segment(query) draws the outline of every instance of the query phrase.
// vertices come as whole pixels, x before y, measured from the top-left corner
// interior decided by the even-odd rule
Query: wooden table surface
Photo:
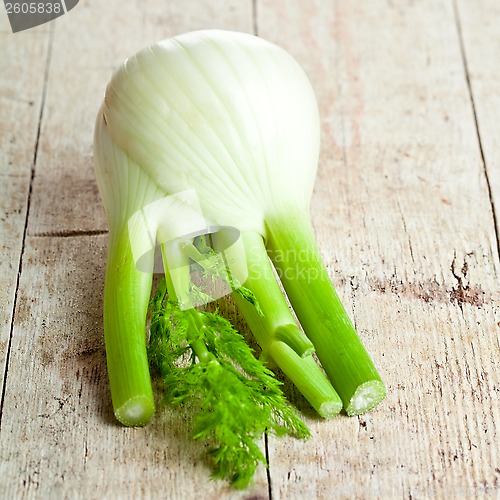
[[[399,498],[500,497],[500,315],[499,311],[500,133],[500,2],[496,0],[198,0],[187,2],[168,0],[83,0],[67,15],[34,29],[12,35],[4,8],[0,7],[0,348],[0,498],[175,498]],[[298,60],[310,78],[318,98],[322,120],[322,148],[312,210],[317,239],[335,285],[388,386],[388,397],[376,410],[356,418],[340,416],[330,421],[316,420],[302,400],[296,399],[314,436],[308,442],[270,438],[263,443],[270,460],[269,473],[261,466],[251,489],[234,493],[225,483],[209,481],[202,448],[188,439],[186,422],[165,410],[147,428],[121,428],[113,419],[105,362],[102,326],[102,300],[108,228],[92,170],[93,124],[110,72],[129,55],[148,44],[181,32],[210,27],[255,33],[283,46]]]

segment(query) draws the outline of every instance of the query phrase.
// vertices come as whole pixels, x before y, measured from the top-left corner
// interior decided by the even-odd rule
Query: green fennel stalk
[[[302,331],[298,328],[277,282],[261,236],[257,233],[247,232],[242,234],[245,249],[249,275],[247,280],[244,284],[256,297],[263,314],[258,314],[254,307],[237,293],[233,293],[233,297],[261,348],[264,359],[269,358],[274,361],[305,397],[319,414],[327,419],[341,412],[342,403],[339,397],[311,355],[314,348]]]
[[[151,205],[156,200],[166,200],[190,190],[195,195],[206,224],[196,230],[210,232],[208,226],[235,228],[242,234],[243,246],[231,257],[244,267],[247,258],[248,278],[244,286],[257,301],[252,304],[238,293],[232,295],[267,357],[279,365],[321,415],[331,416],[340,410],[339,394],[347,415],[359,414],[374,407],[385,395],[384,385],[337,296],[319,254],[309,222],[309,206],[315,179],[319,152],[320,122],[316,101],[310,83],[299,65],[281,48],[252,35],[207,29],[158,42],[129,58],[112,76],[97,120],[94,151],[96,176],[110,226],[110,241],[104,306],[106,347],[111,390],[116,417],[127,425],[143,425],[152,415],[152,396],[147,368],[145,324],[148,294],[151,287],[152,262],[142,271],[135,269],[130,246],[146,248],[144,232],[128,234],[127,221],[143,211],[152,215],[150,237],[154,241],[162,228],[175,239],[193,234],[193,226],[183,217],[174,217]],[[298,327],[273,274],[276,269],[305,335]],[[313,346],[334,388],[310,358]],[[178,298],[181,305],[189,303],[181,288]],[[189,258],[196,260],[196,253],[191,246]],[[170,261],[173,282],[175,265]],[[197,290],[198,298],[203,299],[203,291]]]
[[[371,359],[359,338],[333,286],[318,250],[309,219],[305,214],[290,213],[287,219],[268,220],[269,238],[268,242],[269,254],[277,270],[293,308],[305,332],[314,344],[319,360],[341,398],[347,415],[357,415],[368,411],[379,403],[386,395],[385,387]]]
[[[290,434],[297,437],[309,437],[308,428],[299,420],[281,392],[280,383],[266,367],[254,357],[253,353],[241,335],[234,330],[228,321],[216,314],[190,308],[184,311],[179,307],[176,292],[182,284],[182,274],[190,289],[197,287],[190,282],[188,257],[180,247],[173,245],[169,249],[161,248],[165,269],[165,276],[151,302],[152,317],[148,353],[152,366],[162,376],[166,402],[176,406],[186,403],[193,418],[193,437],[198,440],[204,440],[211,446],[209,453],[212,463],[214,478],[228,479],[234,487],[243,488],[247,487],[259,462],[268,464],[256,441],[262,438],[265,431],[277,435]],[[186,265],[178,269],[178,282],[175,286],[167,266],[169,257],[177,261],[186,258]]]
[[[296,324],[277,282],[261,236],[252,232],[241,233],[245,258],[238,260],[247,267],[248,275],[243,288],[234,285],[234,279],[229,273],[229,278],[236,289],[232,295],[262,350],[262,360],[272,360],[296,386],[319,414],[325,418],[331,418],[342,410],[342,402],[330,383],[311,355],[315,347]],[[190,256],[203,266],[209,261],[215,269],[215,275],[222,273],[216,260],[201,259],[203,256],[192,242],[173,242],[162,248],[165,269],[169,269],[170,263],[176,262],[175,275],[171,272],[167,274],[167,287],[186,297],[192,292],[189,270]],[[211,235],[216,248],[224,247],[225,239],[223,233]],[[211,247],[198,243],[198,247],[213,255],[214,251]],[[208,275],[214,276],[214,270],[206,266],[203,271]],[[176,276],[176,283],[168,286],[171,276]],[[206,242],[206,238],[198,238],[197,242]]]
[[[104,310],[104,324],[107,364],[113,405],[116,418],[125,425],[134,426],[145,425],[151,418],[154,412],[154,401],[146,352],[145,325],[152,282],[152,273],[141,272],[137,268],[131,251],[129,230],[125,226],[121,233],[110,232],[104,298],[106,306]]]

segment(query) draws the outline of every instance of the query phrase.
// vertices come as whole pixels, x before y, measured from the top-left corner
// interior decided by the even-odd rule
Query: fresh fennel
[[[152,317],[148,354],[152,365],[163,378],[166,401],[174,405],[188,403],[190,412],[194,412],[193,437],[214,443],[209,453],[213,463],[213,478],[229,479],[233,487],[246,488],[259,462],[266,463],[265,457],[256,442],[267,431],[279,436],[288,433],[300,438],[310,436],[307,427],[297,418],[280,389],[280,383],[266,367],[255,358],[252,351],[240,334],[235,331],[227,320],[216,314],[194,309],[181,310],[175,296],[167,295],[168,270],[165,279],[161,281],[151,303]],[[189,359],[188,365],[182,363],[187,355]]]
[[[151,254],[138,266],[135,250],[144,243],[144,229],[130,222],[137,213],[172,195],[194,192],[207,226],[203,231],[189,214],[198,210],[190,202],[168,215],[160,212],[148,227],[153,239],[160,240],[166,270],[171,269],[174,283],[175,260],[194,256],[191,244],[174,247],[164,242],[179,240],[193,234],[193,228],[205,233],[213,232],[214,247],[227,248],[225,232],[214,229],[232,227],[240,231],[239,245],[233,248],[234,265],[246,278],[244,285],[256,299],[261,311],[238,293],[232,295],[262,349],[262,359],[275,362],[321,415],[329,418],[340,411],[342,404],[348,416],[363,413],[378,404],[385,396],[385,387],[337,296],[317,249],[309,218],[309,205],[316,173],[319,147],[319,116],[313,92],[303,71],[288,53],[273,44],[248,34],[211,30],[183,34],[156,44],[132,56],[115,72],[108,86],[95,128],[95,172],[109,222],[109,244],[104,303],[104,327],[110,386],[116,417],[125,425],[144,425],[152,416],[154,405],[147,360],[145,326],[155,260]],[[269,257],[282,278],[282,283],[304,332],[298,327],[282,293]],[[335,390],[311,357],[314,349]],[[180,290],[188,290],[181,278]]]

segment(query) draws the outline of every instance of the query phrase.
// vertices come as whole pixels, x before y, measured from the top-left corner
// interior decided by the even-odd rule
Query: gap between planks
[[[22,271],[30,210],[33,185],[36,168],[41,130],[44,113],[47,92],[48,80],[51,58],[53,49],[54,33],[54,29],[52,26],[48,35],[49,39],[48,43],[44,74],[42,93],[38,123],[35,141],[27,201],[26,204],[26,211],[18,270],[16,281],[12,313],[7,350],[6,354],[3,383],[0,404],[0,432],[1,430],[5,396],[7,386],[8,370],[11,351],[17,299]]]
[[[492,215],[494,235],[496,239],[497,253],[500,258],[500,239],[498,221],[496,215],[492,189],[491,180],[488,172],[488,168],[484,152],[483,143],[480,131],[477,110],[474,98],[474,93],[472,87],[467,57],[464,40],[459,8],[457,4],[457,0],[452,0],[453,9],[461,57],[466,81],[467,91],[469,96],[477,138],[480,156],[486,183],[488,195]]]

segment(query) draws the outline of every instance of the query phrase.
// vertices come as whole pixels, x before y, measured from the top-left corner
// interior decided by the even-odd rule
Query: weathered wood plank
[[[180,32],[207,27],[216,27],[252,31],[251,2],[226,1],[216,3],[202,0],[181,5],[177,2],[100,2],[86,1],[56,22],[36,169],[29,222],[20,280],[3,412],[0,458],[0,497],[5,498],[198,498],[267,496],[266,471],[261,467],[254,487],[243,493],[230,492],[225,483],[208,481],[209,471],[203,459],[205,449],[190,441],[186,420],[165,410],[145,429],[129,429],[117,425],[112,414],[106,370],[102,328],[102,299],[106,253],[106,235],[85,235],[106,229],[104,216],[95,186],[91,163],[91,148],[94,120],[104,89],[113,68],[131,53],[151,42]],[[29,63],[25,57],[19,64]],[[40,89],[40,81],[33,88]]]
[[[33,32],[13,35],[6,16],[0,16],[0,103],[0,295],[0,387],[2,387],[11,328],[16,286],[23,241],[32,166],[34,159],[39,121],[42,103],[44,75],[49,44],[49,33],[38,30]]]
[[[497,26],[500,18],[500,4],[494,0],[483,0],[475,2],[459,0],[456,9],[460,31],[463,38],[464,53],[478,126],[491,195],[495,210],[497,229],[497,238],[500,233],[500,138],[497,132],[500,115],[500,94],[498,82],[500,81],[500,68],[498,62],[500,51],[500,31]]]
[[[2,427],[2,445],[0,449],[0,497],[5,498],[198,498],[201,494],[205,498],[229,497],[229,488],[222,482],[210,482],[208,478],[210,471],[203,460],[205,449],[190,439],[188,423],[181,415],[164,409],[148,427],[134,429],[119,426],[114,418],[109,396],[102,331],[102,304],[106,235],[86,237],[62,238],[29,237],[27,241],[15,320],[15,328]],[[257,478],[255,487],[245,494],[234,494],[234,498],[252,494],[267,495],[266,477],[263,469]]]
[[[319,99],[323,125],[323,142],[319,174],[312,211],[319,243],[338,289],[355,320],[359,332],[378,365],[390,391],[386,400],[377,410],[359,418],[339,418],[327,423],[309,419],[315,438],[308,443],[270,441],[272,498],[331,497],[349,498],[440,497],[498,494],[498,434],[500,373],[497,318],[499,263],[491,210],[451,2],[288,2],[258,1],[258,34],[282,45],[295,55],[311,78]]]
[[[307,443],[270,440],[272,492],[275,498],[331,497],[464,496],[498,495],[499,348],[498,343],[499,264],[491,209],[451,2],[292,2],[258,0],[258,32],[288,49],[306,69],[318,94],[323,122],[323,148],[312,213],[320,245],[334,280],[389,388],[389,398],[375,411],[358,419],[341,417],[329,422],[314,420],[301,400],[315,437]],[[41,235],[67,235],[106,230],[106,225],[90,167],[94,115],[112,68],[129,54],[149,42],[179,32],[208,26],[252,31],[250,2],[193,2],[182,8],[175,2],[100,2],[88,1],[57,21],[17,306],[0,444],[0,496],[7,498],[96,498],[161,497],[165,498],[267,496],[265,473],[261,468],[255,488],[241,495],[232,494],[220,483],[210,483],[197,447],[185,439],[186,423],[168,411],[145,429],[126,429],[115,425],[110,407],[102,340],[101,305],[106,243],[106,235],[54,238]],[[16,99],[22,88],[35,111],[27,111],[20,102],[0,106],[0,168],[22,165],[22,174],[6,172],[0,206],[10,216],[0,221],[1,244],[7,244],[7,268],[0,269],[11,310],[19,254],[42,89],[36,64],[43,68],[48,41],[48,25],[27,33],[40,43],[24,42],[13,49],[19,56],[7,60],[11,73],[0,72],[0,99],[6,84]],[[481,68],[481,61],[495,60],[497,8],[485,0],[481,9],[459,2],[466,53],[492,192],[496,198],[495,68]],[[9,144],[13,129],[22,132],[21,143]],[[0,25],[0,38],[10,32]]]

